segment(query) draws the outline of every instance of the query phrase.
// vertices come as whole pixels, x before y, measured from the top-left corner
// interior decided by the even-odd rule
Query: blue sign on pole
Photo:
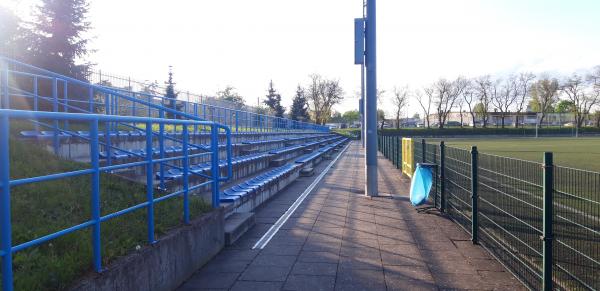
[[[357,18],[354,20],[355,36],[355,59],[354,63],[357,64],[364,64],[365,40],[365,26],[364,19],[362,18]]]

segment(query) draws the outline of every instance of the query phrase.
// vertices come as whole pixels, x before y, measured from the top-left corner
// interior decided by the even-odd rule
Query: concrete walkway
[[[252,250],[253,245],[281,216],[312,181],[306,178],[297,181],[267,204],[257,212],[257,225],[234,245],[226,248],[219,255],[181,286],[179,290],[353,290],[437,290],[450,289],[505,290],[526,289],[481,247],[472,245],[467,234],[450,220],[438,214],[418,214],[408,201],[408,180],[400,177],[399,172],[386,160],[380,157],[379,164],[379,192],[394,195],[369,199],[364,196],[364,155],[358,142],[353,142],[315,190],[309,195],[263,250]],[[326,161],[319,168],[324,168]]]

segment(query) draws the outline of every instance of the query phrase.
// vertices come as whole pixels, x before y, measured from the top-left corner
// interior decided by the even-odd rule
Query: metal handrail
[[[183,120],[158,118],[115,116],[109,115],[51,112],[0,109],[0,245],[0,255],[2,259],[2,274],[3,290],[13,290],[13,253],[38,245],[76,231],[92,227],[93,261],[94,269],[98,272],[102,270],[100,227],[102,222],[115,218],[139,209],[146,208],[148,212],[148,219],[147,223],[149,243],[154,243],[154,205],[174,197],[183,196],[184,206],[183,220],[186,224],[190,222],[189,207],[189,192],[211,184],[212,192],[213,207],[219,207],[219,184],[231,177],[232,172],[231,149],[231,131],[227,126],[207,121]],[[183,125],[183,158],[182,156],[184,178],[183,189],[165,195],[154,199],[154,165],[160,161],[153,159],[153,155],[147,154],[144,162],[135,162],[119,165],[119,167],[145,167],[146,173],[146,193],[147,201],[112,213],[101,215],[100,208],[100,173],[109,171],[112,166],[101,166],[99,159],[99,122],[115,122],[144,123],[146,127],[146,152],[151,152],[153,140],[152,124],[166,125]],[[10,119],[45,119],[57,121],[77,121],[89,123],[90,129],[89,138],[91,167],[87,169],[53,174],[43,176],[14,179],[10,178],[10,145]],[[89,220],[14,246],[12,244],[11,204],[11,186],[50,181],[83,175],[91,175],[92,182],[91,186],[92,214]],[[190,187],[188,182],[189,174],[189,161],[188,127],[193,125],[209,126],[211,130],[211,166],[213,175],[206,181]],[[227,176],[219,176],[219,148],[218,139],[220,131],[224,131],[227,138]]]

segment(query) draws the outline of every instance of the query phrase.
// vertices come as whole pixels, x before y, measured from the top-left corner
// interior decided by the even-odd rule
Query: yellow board
[[[402,141],[402,172],[408,176],[412,178],[412,177],[414,170],[414,161],[413,142],[412,138],[403,138]]]

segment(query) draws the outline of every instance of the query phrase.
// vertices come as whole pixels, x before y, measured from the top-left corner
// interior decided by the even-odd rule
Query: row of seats
[[[253,161],[267,157],[269,155],[266,153],[259,153],[255,154],[247,155],[232,158],[232,165],[234,166],[239,164]],[[211,163],[201,163],[189,166],[189,171],[195,174],[201,174],[210,171],[211,167]],[[183,178],[184,173],[181,169],[173,168],[165,171],[164,178],[166,180],[174,180]],[[223,168],[227,166],[227,160],[219,160],[219,167]],[[160,172],[156,172],[156,179],[162,178]]]
[[[139,130],[134,130],[126,131],[122,130],[120,131],[112,131],[108,133],[109,136],[114,137],[136,137],[145,136],[145,131]],[[54,131],[20,131],[21,136],[31,138],[49,138],[54,137]],[[59,137],[73,137],[71,136],[89,137],[90,135],[89,131],[59,131],[58,134]],[[302,132],[286,132],[276,133],[268,132],[270,133],[250,132],[236,132],[231,134],[234,136],[243,136],[259,134],[307,134]],[[210,136],[211,132],[201,131],[195,132],[190,130],[189,135],[192,136]],[[166,131],[165,134],[169,136],[180,136],[184,133],[180,131],[174,132],[170,131]],[[102,137],[106,134],[104,131],[101,131],[97,134]]]
[[[295,162],[282,166],[249,180],[233,186],[230,188],[223,191],[220,195],[220,201],[223,203],[233,203],[235,207],[249,200],[252,195],[260,189],[270,186],[271,183],[277,182],[279,178],[288,174],[298,167],[303,167],[304,163],[311,161],[319,155],[321,155],[347,141],[347,138],[340,139],[340,137],[335,137],[336,142],[330,144],[312,153],[304,155],[295,160]]]
[[[110,152],[111,160],[116,160],[132,158],[137,157],[146,157],[146,149],[137,149],[121,150],[115,149]],[[164,154],[178,154],[183,153],[183,146],[167,146],[164,150]],[[197,149],[208,151],[211,149],[209,144],[196,144],[189,147],[190,151]],[[277,141],[287,141],[291,142],[307,138],[303,137],[301,138],[279,139]],[[99,155],[101,159],[107,159],[109,154],[105,151],[101,151]],[[310,146],[330,140],[327,140],[314,142],[306,144],[300,146]],[[161,150],[157,148],[153,148],[153,155],[159,155]],[[265,144],[275,142],[272,140],[263,140],[259,142]],[[226,146],[225,144],[219,144],[219,148],[222,148]],[[281,148],[281,150],[285,150],[287,148]],[[256,145],[260,143],[255,143]]]
[[[238,205],[247,201],[254,193],[263,188],[271,186],[271,184],[277,182],[280,178],[288,174],[301,165],[295,164],[287,164],[282,166],[251,179],[236,185],[224,191],[220,194],[220,201],[227,203],[234,203],[234,205]]]
[[[270,155],[284,153],[314,145],[314,143],[310,143],[286,147],[276,150],[248,155],[241,156],[232,158],[232,165],[249,162],[264,158]],[[164,178],[166,180],[174,180],[183,178],[183,171],[177,168],[173,168],[165,171]],[[208,172],[211,167],[209,163],[199,163],[201,164],[190,165],[190,172],[197,173],[201,173]],[[339,137],[333,137],[316,143],[322,143],[329,142],[335,139],[339,139]],[[227,164],[227,160],[220,160],[219,166],[224,168]],[[156,173],[156,178],[160,179],[161,176],[160,173]],[[325,147],[329,149],[329,146]]]
[[[302,164],[304,164],[312,161],[324,154],[328,151],[338,146],[347,140],[345,137],[344,139],[340,140],[314,152],[302,156],[295,160],[295,163]]]

